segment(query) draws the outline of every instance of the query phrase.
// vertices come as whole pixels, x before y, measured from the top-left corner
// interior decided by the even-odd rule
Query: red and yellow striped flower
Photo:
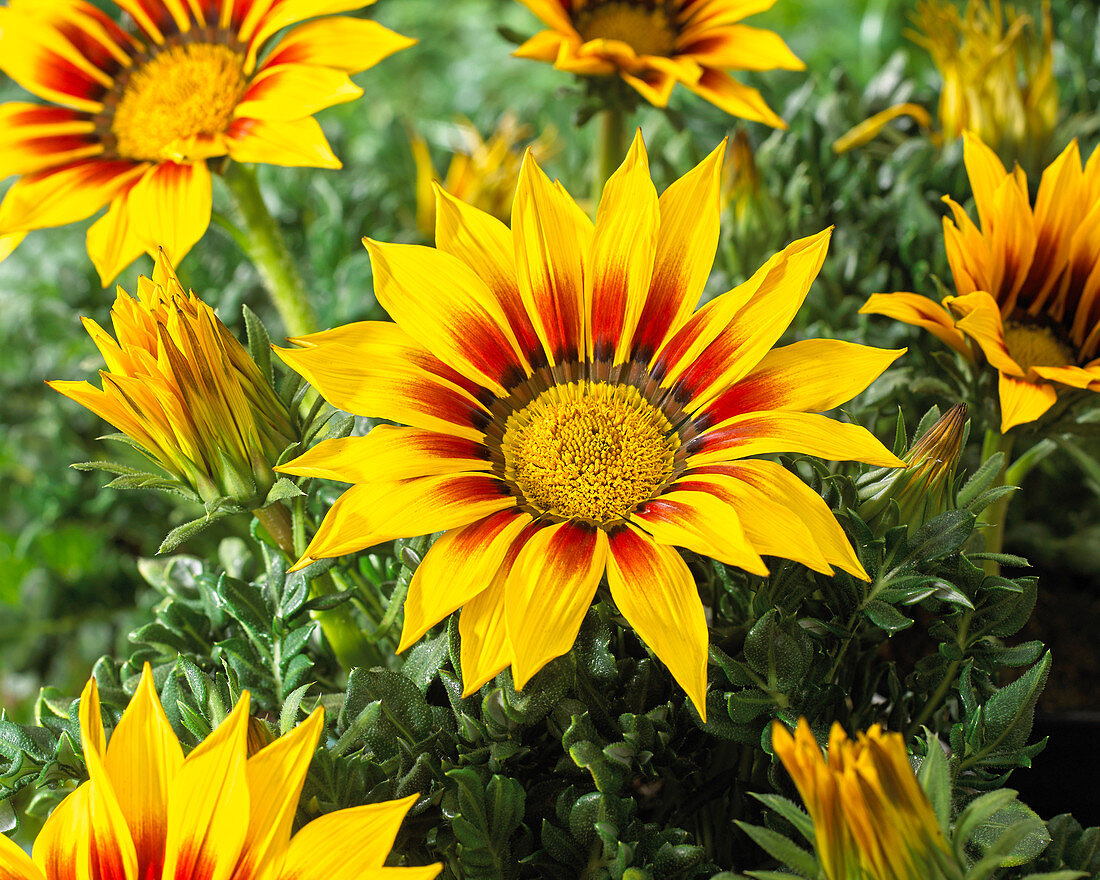
[[[444,531],[417,569],[407,595],[401,651],[459,606],[463,680],[468,694],[509,665],[519,688],[550,660],[569,651],[604,574],[618,608],[704,713],[708,635],[702,602],[677,545],[763,575],[762,555],[785,556],[831,575],[834,566],[867,577],[845,536],[821,497],[777,463],[750,457],[784,451],[897,466],[900,462],[863,428],[817,415],[859,393],[901,353],[830,340],[808,340],[769,352],[800,306],[825,257],[829,231],[796,242],[767,262],[750,280],[695,311],[719,241],[721,147],[657,198],[640,136],[604,190],[594,226],[559,183],[551,182],[529,157],[524,163],[512,210],[512,228],[439,190],[435,248],[369,242],[377,296],[396,323],[362,322],[299,338],[280,355],[338,408],[411,426],[376,426],[367,436],[322,442],[280,471],[356,484],[335,503],[298,565],[349,553],[400,537]]]
[[[946,840],[929,801],[912,770],[903,738],[876,725],[851,740],[836,722],[830,732],[827,761],[804,718],[800,719],[793,737],[780,722],[773,723],[773,748],[797,786],[813,823],[816,853],[828,880],[930,880],[955,875],[940,869],[953,861]]]
[[[1096,232],[1100,219],[1100,151],[1094,152],[1084,169],[1076,140],[1043,173],[1034,207],[1030,203],[1027,177],[1018,167],[1008,173],[993,151],[971,134],[965,137],[964,156],[978,211],[980,229],[954,200],[945,196],[953,217],[944,219],[945,246],[958,295],[945,298],[944,307],[915,293],[875,294],[860,312],[884,315],[925,328],[974,362],[978,351],[999,374],[1002,432],[1040,418],[1057,401],[1057,385],[1100,392],[1100,237]]]
[[[109,204],[108,212],[88,230],[88,251],[105,285],[140,254],[163,246],[172,261],[177,263],[205,232],[211,216],[211,172],[206,160],[227,155],[236,161],[328,168],[341,167],[312,114],[331,105],[355,99],[363,92],[348,78],[414,42],[367,20],[341,16],[307,19],[365,7],[371,0],[115,0],[133,24],[127,29],[84,0],[12,0],[0,10],[0,70],[49,104],[14,102],[0,105],[0,178],[20,175],[0,206],[0,252],[28,231],[83,220]]]
[[[785,123],[770,109],[758,91],[735,80],[727,70],[758,71],[775,69],[802,70],[804,66],[776,33],[740,24],[743,18],[769,8],[775,1],[751,2],[744,0],[519,0],[549,27],[528,40],[514,53],[519,57],[550,62],[558,69],[581,75],[619,75],[646,100],[659,107],[665,107],[677,82],[732,115],[785,129]]]
[[[95,679],[89,681],[80,700],[81,737],[90,779],[62,801],[46,821],[33,846],[33,861],[8,838],[0,834],[0,876],[10,880],[280,880],[431,880],[442,870],[440,864],[409,868],[383,867],[401,823],[418,796],[334,812],[313,820],[292,837],[292,825],[305,778],[323,728],[323,710],[319,709],[299,727],[249,757],[246,743],[249,718],[249,695],[245,691],[234,710],[209,737],[185,757],[157,696],[150,668],[146,665],[139,687],[107,743]]]

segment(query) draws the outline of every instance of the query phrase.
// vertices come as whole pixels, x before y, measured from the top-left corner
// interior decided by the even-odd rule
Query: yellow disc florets
[[[669,14],[663,3],[643,0],[598,0],[577,13],[575,25],[579,34],[585,41],[604,39],[621,41],[631,46],[638,55],[670,56],[674,49],[676,35],[674,26]]]
[[[1073,354],[1070,348],[1063,344],[1051,330],[1041,326],[1021,324],[1014,321],[1006,321],[1004,328],[1004,337],[1006,348],[1013,359],[1025,372],[1035,366],[1067,366],[1074,362]]]
[[[540,513],[604,523],[626,518],[636,506],[651,498],[672,475],[679,438],[666,417],[632,387],[584,381],[552,387],[508,419],[502,442],[506,478],[520,490],[526,502]]]
[[[243,71],[243,56],[226,45],[197,43],[175,46],[160,52],[135,70],[125,82],[114,113],[111,128],[116,140],[116,152],[124,158],[153,161],[186,158],[188,145],[194,138],[219,134],[227,130],[234,111],[247,85],[247,79]]]

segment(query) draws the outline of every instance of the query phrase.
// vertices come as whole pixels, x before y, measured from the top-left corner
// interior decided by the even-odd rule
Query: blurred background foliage
[[[678,89],[667,114],[647,106],[634,118],[646,135],[658,187],[664,187],[726,136],[742,130],[753,163],[741,169],[746,188],[732,193],[709,296],[742,280],[791,239],[837,225],[829,260],[789,337],[828,336],[911,349],[901,366],[874,386],[852,409],[866,420],[876,411],[880,436],[888,437],[899,406],[914,420],[931,405],[955,402],[932,355],[939,347],[932,337],[900,324],[855,315],[868,294],[909,289],[936,296],[935,276],[949,280],[940,232],[941,194],[969,197],[958,143],[939,148],[904,120],[866,146],[837,157],[831,143],[868,115],[903,100],[935,109],[939,78],[926,53],[904,36],[913,5],[895,0],[784,0],[748,23],[777,30],[807,64],[806,73],[776,72],[752,80],[791,125],[786,133],[743,124]],[[151,556],[168,528],[196,515],[154,493],[102,490],[103,476],[71,470],[67,465],[107,454],[97,437],[109,431],[97,418],[44,387],[44,378],[90,379],[101,364],[77,317],[106,322],[114,293],[101,289],[84,249],[85,224],[32,234],[0,269],[0,704],[17,720],[29,720],[33,699],[43,682],[74,694],[102,653],[128,656],[127,634],[150,620],[159,597],[138,577],[138,558]],[[561,134],[545,169],[575,193],[587,193],[595,125],[575,125],[583,96],[571,79],[547,66],[511,58],[508,36],[534,33],[535,18],[513,0],[383,0],[368,13],[421,43],[356,78],[367,92],[361,100],[329,110],[319,118],[345,168],[338,172],[259,167],[264,194],[299,257],[323,326],[384,317],[371,292],[371,269],[359,238],[423,242],[416,223],[416,171],[409,145],[412,131],[424,135],[438,169],[462,137],[456,123],[466,117],[487,136],[506,112],[537,134],[552,126]],[[1035,470],[1013,508],[1005,549],[1027,556],[1041,574],[1038,613],[1024,637],[1044,639],[1070,666],[1056,664],[1045,698],[1051,706],[1096,708],[1096,650],[1058,644],[1100,617],[1100,488],[1081,478],[1070,457],[1054,455]],[[1056,151],[1077,135],[1086,154],[1096,145],[1100,33],[1095,3],[1053,0],[1055,68],[1063,120],[1051,146]],[[180,275],[243,338],[242,303],[260,313],[276,338],[280,330],[253,270],[216,222],[180,267]],[[228,520],[184,549],[211,558],[227,533],[250,541],[245,521]],[[150,265],[140,261],[118,280],[129,290]],[[0,100],[26,99],[17,86],[2,82]],[[226,209],[224,194],[215,186],[215,211]],[[1038,3],[1018,5],[1038,15]]]

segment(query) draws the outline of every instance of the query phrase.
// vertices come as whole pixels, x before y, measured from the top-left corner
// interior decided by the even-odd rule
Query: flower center
[[[1005,322],[1004,333],[1005,344],[1010,355],[1025,372],[1034,366],[1066,366],[1074,363],[1073,351],[1060,341],[1051,330],[1040,326],[1023,324],[1010,320]]]
[[[174,46],[159,53],[135,70],[125,82],[111,124],[118,154],[124,158],[153,161],[174,158],[188,158],[196,139],[220,134],[227,130],[234,110],[247,86],[247,79],[243,71],[243,56],[226,45],[197,43]]]
[[[603,523],[626,518],[635,507],[651,498],[673,473],[674,457],[681,441],[666,417],[631,386],[584,381],[551,387],[508,419],[502,441],[505,475],[522,493],[527,502],[542,513]]]
[[[671,56],[675,45],[676,31],[666,3],[642,0],[598,0],[579,11],[576,15],[575,25],[583,40],[607,39],[621,41],[631,46],[638,55]]]

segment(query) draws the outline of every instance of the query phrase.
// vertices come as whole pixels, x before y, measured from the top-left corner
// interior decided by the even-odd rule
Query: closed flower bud
[[[722,170],[722,193],[723,205],[732,207],[735,217],[739,218],[756,203],[760,195],[761,181],[759,171],[755,161],[752,145],[744,129],[739,129],[730,142]]]
[[[172,478],[161,485],[192,492],[207,505],[228,505],[251,509],[262,506],[276,478],[272,468],[283,451],[297,440],[290,414],[251,356],[205,303],[181,287],[169,262],[160,254],[152,278],[139,278],[137,299],[120,289],[111,314],[116,339],[90,318],[83,322],[107,362],[100,389],[85,381],[53,381],[48,384],[111,423]]]

